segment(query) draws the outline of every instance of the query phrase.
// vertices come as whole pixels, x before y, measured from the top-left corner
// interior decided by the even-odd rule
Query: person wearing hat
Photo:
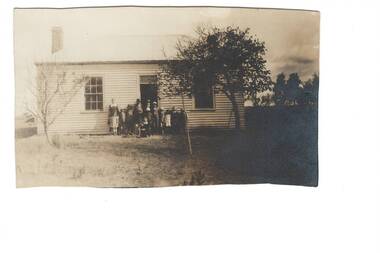
[[[140,99],[136,99],[136,102],[134,106],[134,110],[133,114],[134,112],[135,121],[136,123],[141,124],[143,120],[143,110],[142,105]]]

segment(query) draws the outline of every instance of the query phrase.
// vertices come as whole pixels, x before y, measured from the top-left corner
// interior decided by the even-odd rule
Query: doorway
[[[145,109],[147,105],[147,101],[150,100],[152,107],[153,102],[157,102],[158,104],[158,94],[157,81],[157,77],[152,75],[153,76],[140,76],[140,89],[141,99],[141,103],[144,109]]]

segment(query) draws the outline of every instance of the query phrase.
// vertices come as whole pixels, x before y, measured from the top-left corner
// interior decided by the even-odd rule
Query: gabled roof
[[[159,63],[166,60],[174,58],[176,50],[176,44],[178,39],[186,37],[183,35],[168,35],[164,36],[152,35],[132,35],[124,36],[91,37],[85,36],[72,40],[63,40],[63,49],[51,55],[50,48],[48,48],[44,60],[38,62],[37,64],[49,62],[59,62],[67,64],[87,64],[110,63]]]

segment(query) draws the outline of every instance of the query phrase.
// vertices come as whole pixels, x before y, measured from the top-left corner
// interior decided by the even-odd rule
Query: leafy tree
[[[312,80],[312,86],[311,91],[312,97],[311,95],[312,100],[311,101],[312,104],[318,104],[318,100],[319,84],[319,75],[315,73],[314,74]]]
[[[303,87],[302,92],[300,99],[299,104],[303,104],[314,105],[318,103],[318,98],[319,80],[319,76],[315,73],[312,78],[308,79],[305,83]]]
[[[276,82],[274,86],[274,101],[276,105],[284,105],[286,99],[285,94],[286,85],[286,81],[284,73],[281,73],[277,75],[277,77]]]
[[[226,95],[231,103],[235,118],[235,128],[240,129],[240,119],[239,108],[236,95],[239,93],[243,93],[246,99],[252,98],[258,93],[270,88],[270,72],[266,67],[266,61],[264,58],[266,51],[265,44],[257,38],[251,36],[248,29],[242,30],[238,27],[230,27],[222,28],[209,28],[211,29],[200,28],[196,29],[197,37],[193,39],[181,40],[177,43],[177,51],[176,60],[168,61],[162,66],[163,71],[159,77],[159,83],[163,88],[161,89],[164,94],[173,95],[191,96],[197,88],[212,88],[216,93],[220,92]]]
[[[273,94],[265,94],[267,95],[262,95],[261,97],[261,101],[260,105],[263,106],[271,106],[271,105],[273,101]]]
[[[302,82],[301,81],[298,75],[298,73],[291,73],[287,81],[285,92],[286,99],[289,105],[295,105],[297,100],[298,95],[299,97],[300,86]]]

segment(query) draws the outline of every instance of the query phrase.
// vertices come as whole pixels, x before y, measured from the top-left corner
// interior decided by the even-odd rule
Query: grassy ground
[[[255,175],[255,182],[267,182],[285,184],[290,184],[314,186],[318,185],[318,111],[316,106],[292,106],[290,107],[256,107],[246,113],[249,137],[247,138],[249,149],[247,162],[250,174]]]
[[[148,138],[123,138],[116,136],[61,136],[59,142],[60,148],[51,148],[45,142],[43,136],[33,136],[32,138],[16,139],[17,186],[60,185],[80,185],[114,187],[138,187],[182,185],[190,182],[192,175],[203,171],[199,176],[203,182],[209,184],[218,183],[218,177],[207,154],[202,152],[205,148],[199,149],[208,137],[193,137],[194,147],[194,154],[191,158],[187,153],[186,145],[183,136],[155,136]]]
[[[186,141],[182,135],[155,136],[148,138],[122,138],[118,136],[63,136],[55,140],[58,147],[52,148],[45,143],[43,135],[16,139],[17,187],[49,185],[78,185],[112,187],[141,187],[195,184],[250,183],[262,183],[266,182],[284,184],[293,184],[315,186],[318,178],[317,161],[317,150],[316,111],[303,111],[287,114],[280,111],[271,111],[250,112],[249,116],[252,121],[246,131],[236,132],[192,133],[193,156],[188,155]]]

